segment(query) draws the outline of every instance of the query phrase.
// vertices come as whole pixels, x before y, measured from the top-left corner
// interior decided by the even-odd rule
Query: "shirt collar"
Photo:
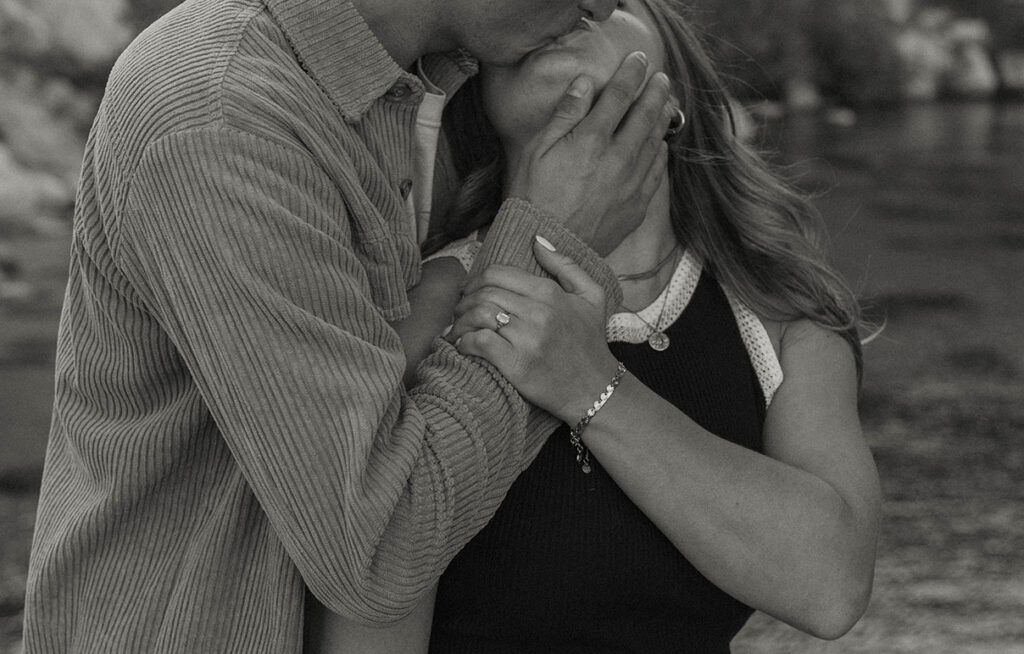
[[[465,50],[460,49],[451,52],[431,54],[425,56],[418,61],[418,71],[428,84],[446,96],[446,103],[468,78],[478,73],[478,61]]]
[[[301,64],[341,110],[347,121],[358,121],[373,102],[380,97],[400,79],[414,80],[390,56],[349,0],[264,0],[271,14],[279,24]]]
[[[263,0],[271,14],[280,26],[301,64],[339,108],[347,121],[357,122],[372,104],[401,82],[422,94],[422,84],[415,76],[402,69],[387,52],[350,0]],[[450,96],[477,69],[475,60],[465,52],[460,50],[452,53],[427,56],[424,65],[430,75],[430,79]]]

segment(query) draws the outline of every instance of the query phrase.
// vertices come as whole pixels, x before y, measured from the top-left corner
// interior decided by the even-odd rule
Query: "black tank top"
[[[516,480],[493,520],[454,558],[439,584],[430,648],[431,654],[625,653],[729,653],[729,642],[753,612],[705,579],[618,487],[592,456],[593,472],[583,475],[576,462],[566,425],[551,435],[533,464]],[[764,397],[725,294],[706,272],[680,317],[666,331],[672,345],[662,353],[642,344],[613,343],[610,348],[632,374],[715,435],[759,452],[763,448]]]

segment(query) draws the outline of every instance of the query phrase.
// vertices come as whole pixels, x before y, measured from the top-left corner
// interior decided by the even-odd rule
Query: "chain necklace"
[[[646,325],[651,331],[647,337],[647,343],[654,350],[658,352],[662,352],[669,348],[671,342],[669,336],[665,334],[663,329],[659,329],[667,306],[671,298],[671,292],[666,288],[664,292],[664,298],[656,320],[654,324],[652,324],[642,317],[639,312],[629,311]],[[672,256],[679,250],[678,244],[669,255]],[[664,266],[666,259],[657,265],[659,266],[655,270]],[[671,277],[668,284],[671,285]]]
[[[628,274],[616,275],[617,281],[637,281],[649,279],[655,276],[665,265],[671,259],[675,256],[680,247],[678,242],[667,255],[652,268],[643,272]]]
[[[653,325],[642,317],[639,313],[633,312],[643,323],[651,329],[651,331],[647,338],[647,342],[652,349],[658,352],[664,351],[670,346],[670,339],[662,330],[658,328],[664,315],[664,312],[669,300],[669,295],[667,292],[656,321]]]

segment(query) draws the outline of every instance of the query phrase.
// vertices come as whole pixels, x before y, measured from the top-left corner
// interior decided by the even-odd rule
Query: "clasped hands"
[[[524,398],[569,424],[576,423],[615,372],[618,363],[607,346],[605,331],[605,294],[603,288],[570,258],[553,250],[545,240],[539,239],[534,245],[534,253],[540,266],[551,275],[551,279],[530,274],[516,267],[495,265],[469,281],[455,310],[455,322],[446,337],[463,354],[479,356],[493,364]]]

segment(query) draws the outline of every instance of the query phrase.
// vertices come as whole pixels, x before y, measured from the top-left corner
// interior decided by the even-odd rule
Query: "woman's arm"
[[[802,321],[789,326],[783,334],[781,362],[785,378],[769,409],[765,426],[766,457],[709,433],[637,380],[628,375],[584,432],[584,442],[625,492],[706,577],[735,598],[821,638],[838,638],[852,627],[865,610],[872,585],[880,505],[878,481],[872,459],[863,438],[856,411],[856,376],[851,349],[838,335]]]
[[[804,321],[788,325],[782,336],[780,360],[786,378],[769,408],[765,426],[766,457],[711,434],[629,374],[585,430],[583,440],[618,484],[704,575],[735,598],[819,637],[834,638],[846,632],[862,614],[871,590],[880,505],[877,473],[860,429],[856,408],[856,376],[851,350],[838,336]],[[574,425],[611,379],[616,363],[603,340],[603,326],[594,320],[603,313],[593,284],[571,262],[538,247],[537,258],[560,280],[562,287],[503,268],[470,283],[452,334],[462,352],[489,358],[527,399]],[[488,329],[496,306],[514,314],[514,322],[497,333]]]

